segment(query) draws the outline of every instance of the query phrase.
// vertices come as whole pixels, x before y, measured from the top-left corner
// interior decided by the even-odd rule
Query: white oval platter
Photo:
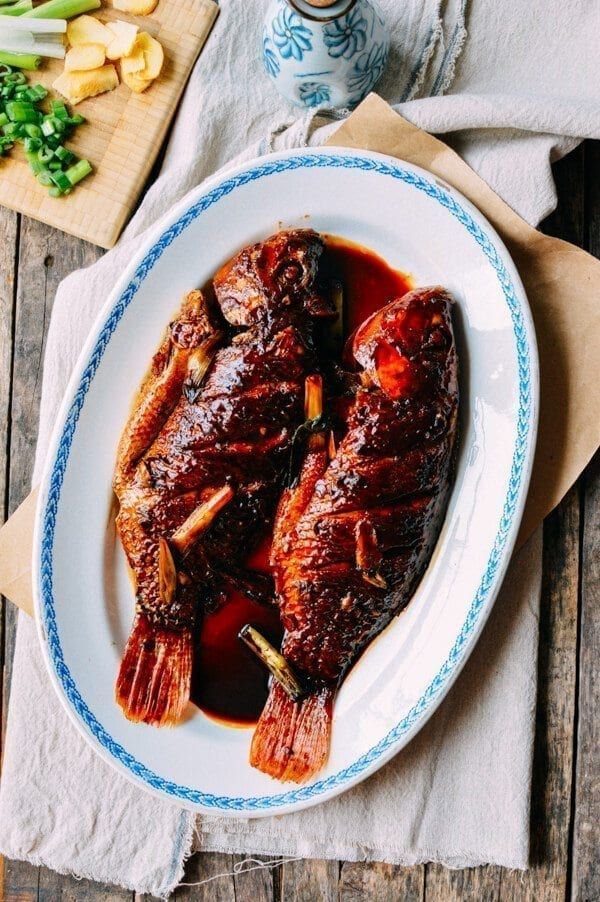
[[[52,682],[76,726],[104,759],[150,791],[200,812],[254,818],[293,811],[329,799],[372,774],[409,742],[448,691],[481,632],[508,563],[521,516],[530,475],[537,425],[538,373],[534,331],[523,287],[505,247],[482,215],[456,191],[416,167],[376,154],[332,148],[284,152],[250,162],[192,191],[157,224],[112,291],[75,368],[55,430],[40,493],[33,554],[36,613],[43,650]],[[236,250],[281,228],[309,226],[356,241],[378,252],[393,266],[412,274],[416,285],[440,283],[455,294],[461,373],[461,434],[455,482],[443,530],[428,569],[409,607],[375,640],[346,679],[336,702],[331,753],[326,769],[305,786],[281,785],[247,764],[251,731],[222,726],[190,706],[189,716],[177,728],[160,730],[126,721],[112,698],[115,676],[133,614],[133,593],[114,532],[111,481],[117,443],[135,394],[164,329],[186,290],[203,285]]]

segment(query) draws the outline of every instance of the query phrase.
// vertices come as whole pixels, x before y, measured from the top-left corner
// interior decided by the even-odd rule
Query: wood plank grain
[[[188,860],[182,885],[175,890],[174,898],[178,902],[222,902],[235,902],[236,896],[234,880],[232,874],[234,861],[232,855],[215,853],[200,853],[195,854]]]
[[[487,902],[491,902],[499,899],[501,882],[504,869],[496,866],[492,866],[455,870],[450,870],[438,864],[428,864],[426,869],[425,890],[425,899],[429,902],[460,902],[465,899],[471,898]]]
[[[425,892],[425,866],[403,867],[382,863],[346,862],[341,865],[339,892],[340,902],[391,902],[421,902]]]
[[[38,896],[39,873],[40,869],[23,862],[6,860],[4,868],[1,899],[5,902],[37,902]]]
[[[132,902],[133,896],[131,891],[105,884],[96,883],[85,879],[77,879],[71,876],[59,874],[46,868],[40,868],[40,875],[37,902]]]
[[[15,298],[16,276],[16,261],[19,218],[8,210],[0,209],[0,501],[3,521],[8,515],[7,505],[8,485],[8,448],[10,432],[11,381],[13,350],[12,336]],[[3,600],[0,621],[0,650],[2,666],[0,672],[0,713],[2,710],[4,693],[2,689],[5,657],[3,653],[4,643],[5,606],[9,603]],[[0,761],[2,756],[4,729],[0,734]]]
[[[335,902],[338,898],[339,862],[334,860],[323,860],[314,859],[288,862],[281,866],[281,889],[280,894],[281,902],[328,902]]]
[[[590,902],[600,898],[600,868],[598,850],[600,843],[600,765],[597,752],[600,747],[600,730],[598,724],[598,712],[600,705],[600,667],[598,663],[600,639],[600,455],[597,454],[585,473],[583,481],[583,515],[579,646],[577,755],[575,777],[575,805],[573,829],[571,896],[575,902]],[[587,249],[600,259],[600,142],[588,142],[585,149]]]
[[[593,902],[600,899],[599,828],[600,806],[600,768],[598,758],[600,746],[600,729],[598,715],[600,704],[600,667],[598,657],[600,646],[600,454],[598,454],[585,473],[583,508],[585,513],[582,541],[581,607],[580,634],[577,752],[575,786],[575,809],[573,829],[572,871],[571,898],[577,902]]]
[[[272,902],[278,889],[281,866],[273,868],[269,867],[261,868],[255,868],[248,859],[252,858],[252,862],[270,862],[269,856],[233,855],[234,865],[240,870],[234,877],[234,887],[237,900],[251,900],[251,902]]]

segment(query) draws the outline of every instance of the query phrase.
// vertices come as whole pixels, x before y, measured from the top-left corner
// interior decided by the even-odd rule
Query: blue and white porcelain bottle
[[[304,108],[352,108],[374,88],[386,65],[389,46],[389,35],[383,18],[374,0],[271,0],[265,21],[262,49],[264,66],[279,92],[291,102]]]

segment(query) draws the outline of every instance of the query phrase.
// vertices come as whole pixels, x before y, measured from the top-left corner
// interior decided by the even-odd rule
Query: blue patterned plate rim
[[[382,766],[412,738],[438,706],[459,673],[482,630],[506,570],[519,525],[531,473],[537,429],[538,399],[538,362],[534,328],[524,289],[512,260],[497,233],[477,209],[457,191],[419,167],[382,154],[338,148],[318,148],[277,152],[254,160],[212,178],[183,198],[152,228],[145,243],[118,282],[97,319],[71,377],[51,442],[40,490],[33,543],[33,581],[36,618],[43,653],[53,684],[73,723],[103,759],[154,794],[202,812],[247,818],[285,813],[325,801],[356,784]],[[440,203],[468,231],[494,269],[511,315],[519,374],[516,440],[503,511],[485,570],[466,617],[447,658],[414,706],[380,741],[350,765],[324,779],[271,796],[245,797],[218,796],[169,781],[152,771],[110,736],[83,699],[64,659],[57,625],[53,589],[53,546],[61,489],[77,424],[88,391],[111,336],[139,288],[165,250],[204,211],[241,186],[285,171],[303,168],[348,168],[398,179]]]

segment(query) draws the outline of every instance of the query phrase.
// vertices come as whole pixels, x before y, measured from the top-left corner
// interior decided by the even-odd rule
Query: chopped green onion
[[[38,139],[42,137],[42,132],[41,128],[37,125],[32,123],[26,123],[24,126],[24,131],[27,136],[33,138],[38,138]]]
[[[101,0],[47,0],[49,1],[41,4],[30,11],[24,13],[24,17],[31,18],[54,19],[68,19],[86,12],[100,8],[101,4]]]
[[[41,128],[43,135],[47,137],[54,134],[56,130],[51,116],[50,118],[45,118],[42,122]]]
[[[30,54],[13,53],[9,51],[0,50],[0,64],[3,64],[16,67],[20,69],[30,70],[34,70],[38,69],[41,63],[41,57],[36,55]]]
[[[63,145],[59,145],[54,151],[55,156],[63,163],[70,163],[74,158],[74,154],[65,147]]]
[[[85,177],[92,172],[92,167],[87,159],[82,159],[66,170],[65,174],[69,181],[71,186],[75,185]]]
[[[25,85],[27,80],[25,75],[21,72],[11,72],[5,76],[4,81],[6,85],[10,84],[17,85]]]
[[[29,11],[33,8],[32,0],[19,0],[8,7],[0,7],[0,16],[20,16]]]
[[[67,172],[57,171],[59,172],[52,172],[50,176],[51,180],[61,191],[65,191],[71,187],[71,183]]]
[[[43,163],[42,165],[37,158],[37,152],[33,153],[26,153],[27,160],[35,176],[44,169]]]
[[[41,115],[37,109],[31,103],[27,102],[12,101],[5,104],[5,111],[11,122],[36,123],[41,119]]]
[[[57,118],[64,121],[69,121],[69,113],[66,106],[63,102],[59,101],[53,100],[51,104],[52,111],[52,115]]]
[[[39,106],[48,93],[42,85],[28,83],[25,75],[0,62],[0,156],[5,155],[17,141],[22,142],[28,163],[39,183],[47,187],[51,196],[56,197],[69,194],[75,185],[93,171],[89,161],[79,159],[63,144],[72,128],[85,120],[79,115],[70,116],[68,108],[62,100],[52,100],[50,111],[44,113]]]
[[[43,146],[37,152],[38,160],[42,163],[48,163],[54,156],[54,151],[50,148]]]

